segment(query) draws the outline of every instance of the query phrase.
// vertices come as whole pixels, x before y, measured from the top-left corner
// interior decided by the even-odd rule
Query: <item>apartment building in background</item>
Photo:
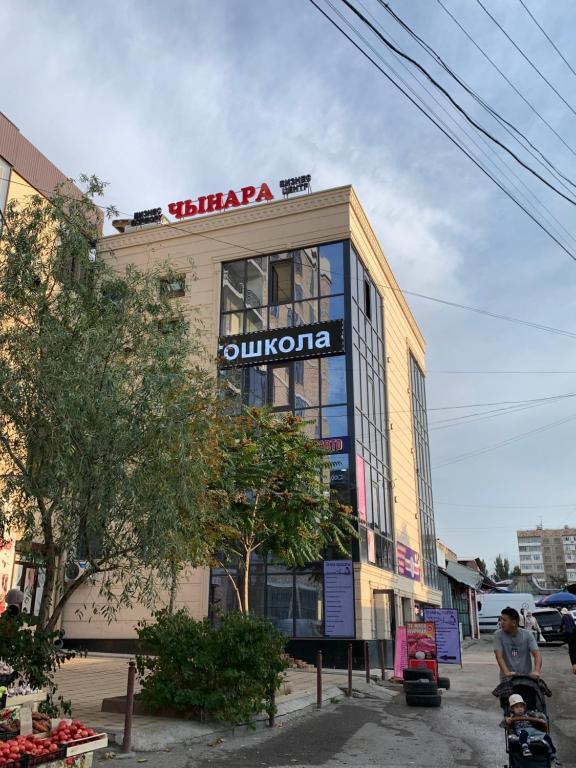
[[[550,589],[561,588],[567,583],[576,582],[576,529],[568,526],[557,529],[547,529],[540,526],[532,530],[518,530],[517,535],[520,567],[522,574],[534,577],[543,588]]]

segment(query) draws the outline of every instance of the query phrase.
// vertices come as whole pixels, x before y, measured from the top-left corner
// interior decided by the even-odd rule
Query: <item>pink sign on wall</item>
[[[357,454],[356,457],[356,475],[357,497],[357,501],[358,519],[363,522],[367,522],[366,509],[366,499],[365,476],[364,459]]]
[[[396,628],[395,643],[394,672],[394,677],[401,679],[403,678],[403,670],[408,667],[408,656],[407,631],[405,626],[400,626]]]

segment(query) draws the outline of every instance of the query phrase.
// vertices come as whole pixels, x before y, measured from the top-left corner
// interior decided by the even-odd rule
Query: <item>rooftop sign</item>
[[[238,192],[230,190],[226,194],[221,192],[200,197],[196,200],[187,200],[170,203],[168,207],[168,212],[177,219],[189,218],[196,215],[226,210],[247,205],[251,203],[257,203],[274,200],[274,196],[267,184],[263,182],[259,187],[251,186],[245,186]]]

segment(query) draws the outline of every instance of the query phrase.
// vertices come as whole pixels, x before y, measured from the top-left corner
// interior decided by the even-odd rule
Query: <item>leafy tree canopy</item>
[[[243,415],[231,420],[229,430],[223,433],[221,473],[216,487],[224,513],[212,528],[212,543],[215,561],[220,567],[227,569],[236,590],[238,606],[246,613],[249,609],[248,589],[250,566],[253,556],[272,557],[289,566],[303,565],[321,558],[326,547],[332,544],[344,553],[348,551],[352,537],[356,535],[349,508],[331,498],[327,484],[329,464],[320,445],[305,434],[303,421],[292,414],[280,415],[265,409],[248,409]],[[241,577],[239,586],[229,570],[230,564],[237,568]]]
[[[109,618],[122,605],[138,600],[151,603],[167,556],[173,561],[202,562],[206,555],[204,525],[210,509],[206,489],[214,467],[216,401],[211,380],[205,371],[199,328],[185,319],[177,305],[159,290],[159,275],[129,267],[113,268],[94,256],[99,212],[93,200],[104,188],[94,177],[84,179],[87,193],[76,200],[57,194],[50,202],[38,196],[7,207],[0,242],[0,495],[5,501],[0,520],[5,530],[17,533],[28,553],[46,572],[39,620],[49,630],[55,628],[65,603],[79,586],[95,575]],[[65,565],[79,558],[87,560],[89,568],[77,581],[65,582]]]

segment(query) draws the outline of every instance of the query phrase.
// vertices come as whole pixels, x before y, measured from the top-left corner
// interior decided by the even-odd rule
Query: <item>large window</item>
[[[438,589],[438,572],[436,548],[436,541],[429,448],[425,385],[425,377],[413,356],[409,357],[411,383],[413,428],[419,511],[421,543],[422,570],[425,584]]]
[[[354,407],[355,453],[362,458],[363,474],[356,477],[357,485],[363,482],[366,514],[366,528],[360,526],[361,557],[387,570],[394,570],[395,563],[391,483],[386,412],[387,407],[383,316],[383,304],[381,296],[359,258],[352,247],[350,267],[351,292],[352,358],[354,389]],[[368,537],[371,541],[374,536],[374,547],[368,547]]]
[[[222,276],[221,313],[220,334],[224,336],[277,328],[291,327],[344,318],[344,242],[299,249],[272,255],[223,263]]]

